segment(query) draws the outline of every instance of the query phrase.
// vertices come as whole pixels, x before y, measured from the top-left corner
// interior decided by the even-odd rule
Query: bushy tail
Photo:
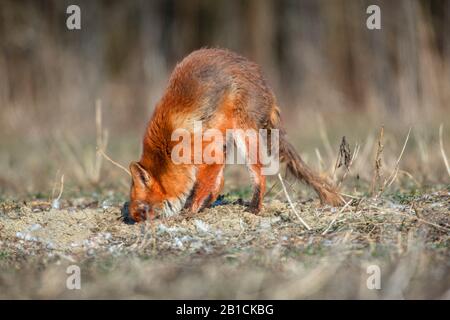
[[[270,118],[270,126],[279,130],[280,161],[286,162],[288,171],[297,178],[313,188],[318,195],[322,204],[328,204],[334,206],[339,206],[344,204],[342,197],[338,194],[337,190],[324,179],[323,179],[311,170],[301,158],[292,145],[287,141],[285,132],[280,125],[279,109],[275,106]]]

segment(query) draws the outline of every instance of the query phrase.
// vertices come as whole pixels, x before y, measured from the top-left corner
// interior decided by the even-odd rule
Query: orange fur
[[[342,200],[333,188],[309,169],[287,141],[280,123],[279,112],[274,96],[257,65],[242,57],[229,51],[217,49],[202,49],[192,53],[175,67],[163,96],[157,105],[147,127],[143,141],[143,151],[140,161],[129,164],[132,177],[129,208],[131,217],[137,221],[162,214],[170,215],[178,213],[183,208],[195,213],[213,203],[223,187],[223,165],[215,164],[175,164],[171,158],[171,152],[177,141],[171,141],[172,132],[176,129],[184,128],[193,134],[193,121],[202,121],[203,130],[211,128],[217,129],[225,136],[226,129],[279,129],[281,133],[280,138],[280,151],[281,159],[287,162],[289,170],[297,177],[313,187],[319,195],[322,202],[335,205],[341,204]],[[250,211],[255,212],[261,211],[265,185],[265,176],[261,174],[262,163],[258,163],[248,166],[254,181],[254,194],[250,204]],[[212,142],[203,140],[203,148]]]

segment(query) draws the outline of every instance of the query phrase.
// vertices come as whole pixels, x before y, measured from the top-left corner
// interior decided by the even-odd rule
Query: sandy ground
[[[385,197],[377,200],[365,198],[353,200],[344,210],[330,207],[320,207],[315,200],[295,203],[298,213],[312,229],[308,231],[287,203],[276,200],[265,203],[265,208],[259,216],[245,211],[245,207],[236,203],[230,203],[207,209],[193,217],[182,216],[139,224],[124,223],[120,204],[89,198],[76,198],[56,204],[38,200],[26,202],[5,201],[0,204],[0,268],[4,271],[0,277],[0,297],[27,298],[94,298],[98,297],[127,298],[347,298],[450,298],[450,254],[449,250],[450,228],[450,192],[446,189],[430,193],[407,197]],[[66,267],[74,264],[79,265],[84,276],[82,290],[69,290],[65,287]],[[368,290],[366,283],[368,275],[366,267],[373,264],[380,266],[384,280],[382,290]]]

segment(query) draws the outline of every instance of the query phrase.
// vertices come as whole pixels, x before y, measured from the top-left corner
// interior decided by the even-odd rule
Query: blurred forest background
[[[288,132],[306,160],[319,170],[331,172],[342,136],[346,136],[352,148],[358,143],[362,149],[351,176],[371,181],[378,131],[385,125],[385,169],[394,166],[409,128],[413,130],[401,165],[413,185],[449,183],[439,145],[439,125],[444,122],[444,148],[450,152],[450,1],[440,0],[423,1],[307,0],[209,0],[99,1],[0,0],[0,194],[49,193],[62,174],[66,175],[66,190],[113,185],[120,179],[120,190],[127,191],[128,177],[109,163],[102,163],[95,150],[97,133],[95,107],[96,101],[101,101],[103,115],[102,124],[108,131],[107,153],[115,160],[125,165],[139,157],[142,133],[155,104],[161,96],[169,75],[175,64],[192,51],[202,47],[222,47],[238,52],[261,65],[279,100]],[[381,7],[381,30],[366,29],[367,7],[375,3]],[[66,9],[72,3],[81,7],[81,30],[68,30]]]

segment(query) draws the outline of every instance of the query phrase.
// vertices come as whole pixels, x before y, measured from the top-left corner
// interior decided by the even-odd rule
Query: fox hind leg
[[[261,141],[259,136],[257,136],[256,140],[246,139],[243,144],[241,139],[237,141],[238,147],[242,148],[244,146],[246,162],[249,171],[253,182],[253,194],[249,206],[247,210],[253,213],[259,213],[262,208],[263,199],[265,191],[266,183],[266,177],[262,173],[262,169],[263,167],[258,151],[259,150]],[[251,145],[251,143],[256,143],[256,149]]]
[[[253,180],[253,194],[248,210],[253,213],[259,213],[262,208],[263,199],[265,191],[266,183],[266,177],[261,173],[262,166],[259,164],[252,164],[248,166],[249,170]]]

